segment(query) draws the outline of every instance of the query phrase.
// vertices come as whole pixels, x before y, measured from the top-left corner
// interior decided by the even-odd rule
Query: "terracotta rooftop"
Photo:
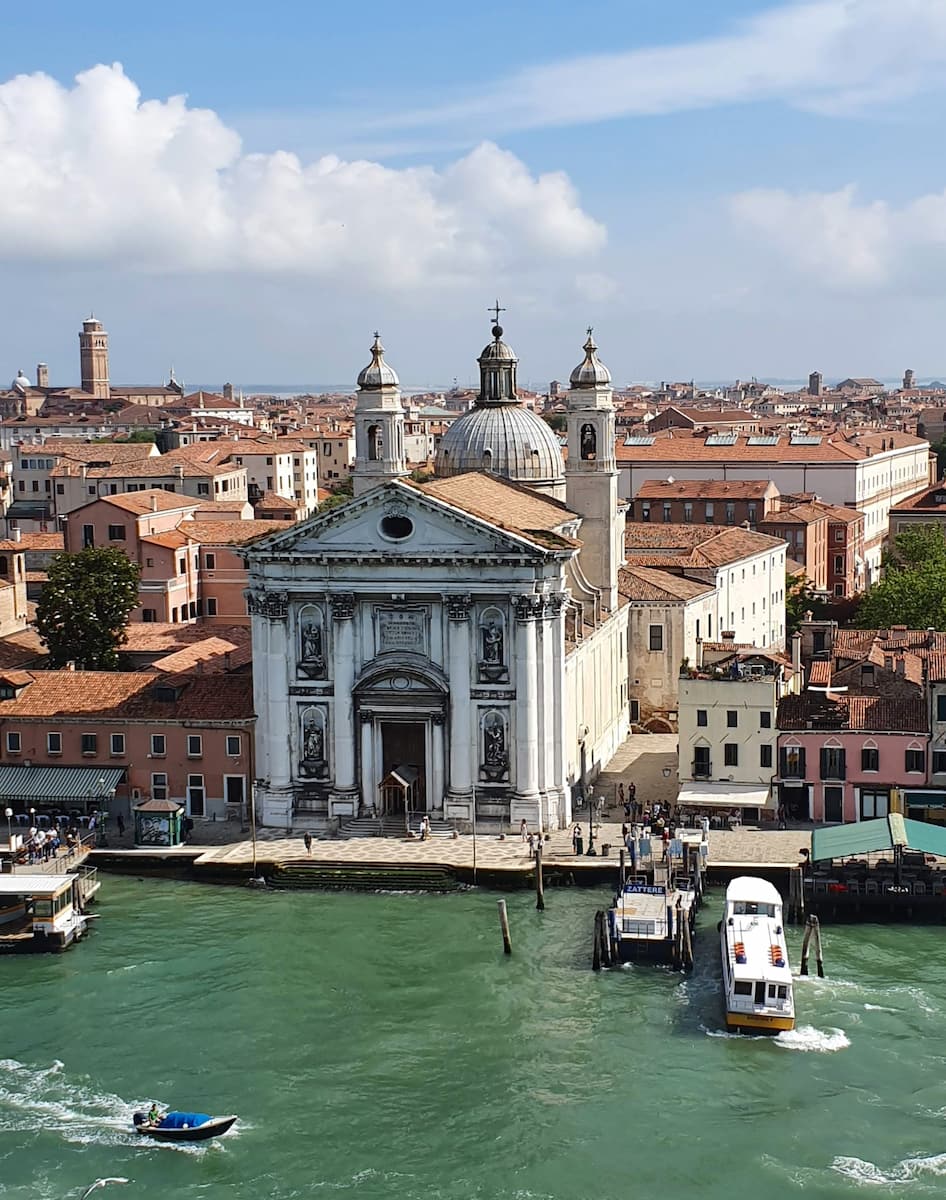
[[[173,681],[147,672],[98,672],[56,670],[30,672],[31,681],[16,699],[0,700],[0,720],[30,717],[54,717],[66,719],[77,716],[169,722],[195,722],[228,720],[247,721],[253,718],[252,678],[248,675],[195,674],[174,676],[173,684],[180,692],[173,700],[158,699],[155,689]]]
[[[246,500],[208,500],[202,499],[194,502],[196,506],[195,519],[199,519],[201,514],[208,513],[241,513],[250,502]]]
[[[179,549],[189,544],[190,537],[179,530],[172,530],[166,532],[153,534],[141,537],[140,542],[171,549]]]
[[[254,507],[261,509],[277,511],[289,511],[296,512],[302,505],[295,500],[291,500],[272,491],[266,491],[255,503]]]
[[[671,483],[667,480],[648,480],[641,484],[634,499],[740,499],[761,500],[774,485],[766,480],[733,481],[711,480],[675,480]]]
[[[48,657],[48,652],[37,631],[31,627],[0,640],[0,669],[12,669],[37,663]]]
[[[202,623],[184,624],[132,622],[126,627],[124,643],[119,647],[120,652],[169,655],[184,647],[198,643],[212,637],[227,641],[239,647],[249,644],[251,635],[248,626],[207,625]]]
[[[891,514],[921,510],[927,512],[941,514],[946,520],[946,480],[943,480],[903,500],[890,510]],[[936,497],[942,497],[938,501]]]
[[[55,552],[64,550],[64,536],[60,533],[32,533],[22,532],[19,541],[12,539],[6,539],[0,540],[0,550],[7,551],[46,551]]]
[[[257,538],[278,529],[285,530],[287,525],[286,521],[248,519],[246,520],[191,520],[183,522],[178,528],[178,532],[185,533],[194,540],[207,545],[244,545]]]
[[[405,481],[406,485],[464,510],[499,527],[516,531],[527,535],[540,531],[556,533],[563,526],[580,519],[560,502],[540,495],[530,488],[504,480],[486,473],[470,472],[421,484]]]
[[[239,644],[226,638],[211,636],[153,661],[150,665],[153,670],[171,674],[196,671],[226,673],[239,669],[252,661],[252,647],[249,638]]]
[[[819,660],[812,662],[809,672],[808,683],[820,686],[827,686],[831,681],[832,669],[831,662],[824,660]]]
[[[632,602],[684,601],[711,593],[714,589],[706,583],[694,581],[657,569],[633,566],[620,569],[618,577],[618,588],[620,595]]]
[[[98,462],[121,463],[139,462],[150,457],[156,457],[154,443],[120,443],[114,442],[92,443],[79,439],[61,439],[47,438],[42,445],[23,444],[18,448],[21,455],[29,456],[35,453],[43,453],[80,463]]]
[[[800,695],[785,696],[778,705],[777,725],[780,730],[806,730],[811,722],[815,727],[814,731],[823,736],[830,736],[831,728],[817,719],[820,713],[833,712],[841,716],[840,729],[863,731],[925,733],[927,729],[927,718],[925,702],[922,698],[899,699],[876,696],[837,695],[826,704],[823,694],[805,692]]]
[[[784,541],[740,526],[727,527],[634,522],[628,522],[625,532],[625,547],[629,562],[635,565],[644,565],[640,556],[648,556],[648,563],[654,565],[653,554],[668,551],[692,566],[722,566],[752,555],[784,548]]]
[[[162,488],[153,488],[142,491],[121,493],[114,495],[104,495],[89,503],[103,502],[131,513],[140,515],[152,512],[165,512],[188,508],[195,508],[201,503],[194,498],[168,492]]]
[[[720,464],[747,463],[771,463],[844,464],[863,460],[880,452],[882,441],[886,450],[907,447],[923,447],[924,440],[909,434],[888,431],[883,434],[864,434],[858,437],[836,431],[822,434],[818,445],[799,442],[793,444],[789,436],[779,435],[775,445],[751,444],[754,435],[737,435],[732,445],[707,444],[706,435],[684,430],[667,430],[655,433],[653,444],[625,446],[622,435],[617,439],[616,454],[618,463],[638,463],[649,466],[660,463],[697,462]]]

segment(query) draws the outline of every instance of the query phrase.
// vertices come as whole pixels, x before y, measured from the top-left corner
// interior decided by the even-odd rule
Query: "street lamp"
[[[11,872],[13,865],[12,827],[13,810],[9,807],[6,807],[5,811],[8,827],[8,847],[11,858]]]
[[[589,786],[586,793],[589,813],[589,824],[588,847],[586,852],[586,856],[591,856],[595,855],[594,844],[594,801],[593,788]]]
[[[667,765],[662,768],[662,774],[664,778],[669,778],[672,772],[671,766]]]
[[[36,810],[34,806],[29,809],[30,825],[31,829],[36,827]]]

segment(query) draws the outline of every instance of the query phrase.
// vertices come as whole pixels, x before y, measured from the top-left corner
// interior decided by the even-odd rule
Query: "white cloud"
[[[946,63],[946,3],[942,0],[811,0],[801,3],[786,3],[743,21],[726,34],[688,43],[589,55],[527,69],[478,89],[475,95],[431,109],[393,115],[379,124],[393,129],[443,124],[474,129],[488,117],[491,127],[508,130],[583,123],[630,115],[657,114],[760,100],[780,100],[801,108],[837,114],[858,111],[942,86],[942,73]]]
[[[488,277],[512,267],[525,273],[552,260],[591,256],[605,243],[605,228],[584,212],[566,174],[533,175],[519,159],[488,141],[440,171],[428,167],[394,170],[371,161],[345,161],[329,155],[307,164],[290,152],[243,154],[239,136],[212,111],[189,108],[184,97],[143,101],[137,88],[118,64],[86,70],[69,89],[43,74],[16,77],[0,86],[0,259],[115,264],[147,270],[234,271],[352,280],[368,286],[396,288]]]
[[[814,285],[857,290],[882,287],[924,288],[934,277],[940,280],[946,257],[946,192],[923,195],[899,207],[880,200],[859,202],[855,188],[851,185],[834,192],[791,193],[780,189],[754,189],[732,197],[731,210],[739,225],[755,236],[789,266],[808,275]]]

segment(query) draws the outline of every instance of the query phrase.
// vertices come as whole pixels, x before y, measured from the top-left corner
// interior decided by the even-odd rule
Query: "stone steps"
[[[402,816],[390,816],[381,818],[371,818],[367,817],[355,818],[342,825],[339,831],[339,838],[361,838],[376,837],[403,838],[405,834],[405,824]],[[453,828],[450,823],[441,819],[431,818],[431,837],[453,838]],[[411,819],[411,830],[416,834],[419,826],[420,816],[415,814]]]
[[[345,864],[313,862],[307,859],[288,859],[266,878],[269,885],[278,890],[422,891],[444,893],[458,890],[460,885],[451,872],[445,868],[434,866],[402,866],[391,864]]]

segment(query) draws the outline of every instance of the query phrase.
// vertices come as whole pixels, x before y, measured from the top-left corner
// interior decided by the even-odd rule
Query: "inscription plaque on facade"
[[[421,654],[427,654],[427,614],[424,610],[376,610],[378,643],[378,652],[411,652]]]

